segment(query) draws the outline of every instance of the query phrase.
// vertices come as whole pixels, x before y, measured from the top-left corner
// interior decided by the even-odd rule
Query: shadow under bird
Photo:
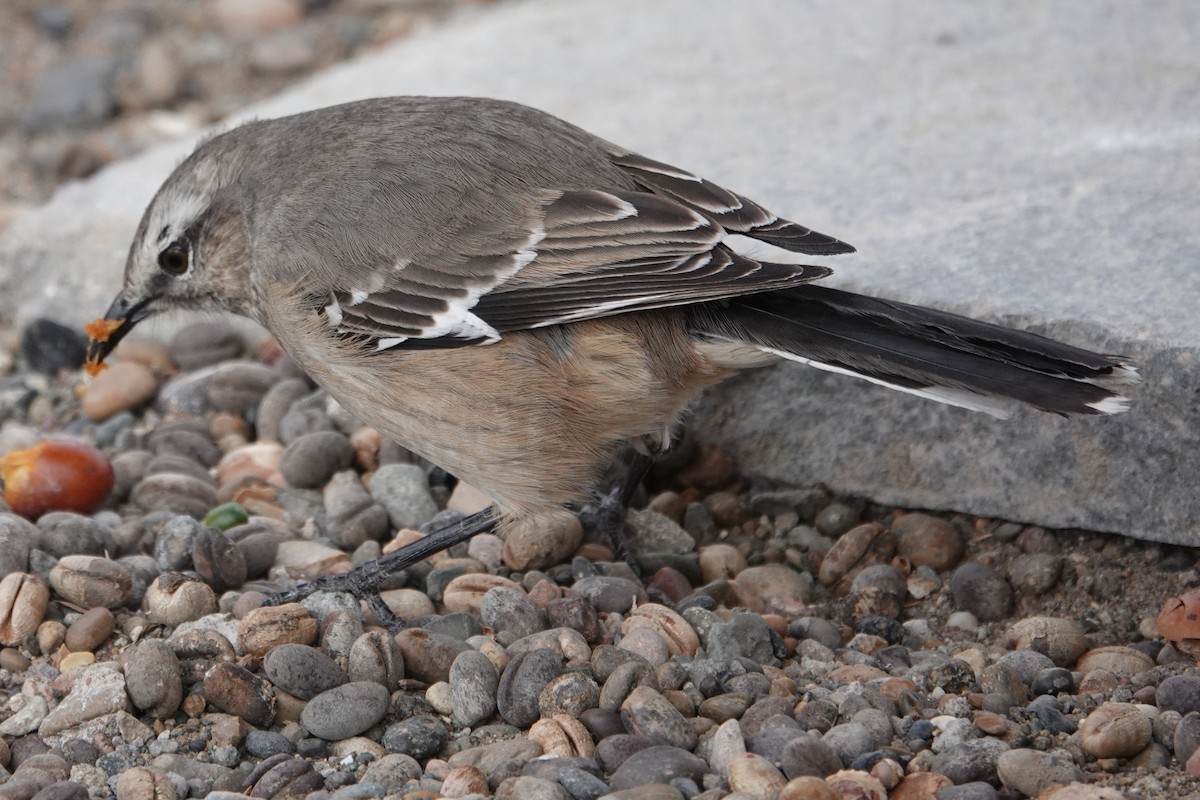
[[[1001,416],[1018,403],[1061,414],[1112,414],[1127,409],[1122,389],[1137,380],[1136,370],[1121,359],[957,315],[813,285],[830,269],[738,254],[729,237],[748,237],[781,250],[821,257],[853,252],[851,245],[779,217],[754,201],[683,170],[634,153],[543,112],[509,102],[471,98],[396,97],[367,100],[244,125],[203,142],[169,177],[146,210],[128,256],[123,287],[106,314],[112,334],[90,345],[90,361],[97,365],[138,322],[159,311],[184,308],[232,311],[262,323],[319,385],[356,417],[487,494],[495,505],[344,576],[324,577],[273,599],[289,601],[322,588],[354,591],[386,618],[377,590],[381,578],[483,530],[535,523],[595,500],[600,527],[613,534],[647,461],[641,458],[609,486],[613,463],[667,446],[674,423],[701,391],[740,370],[788,360],[851,375],[934,400]]]

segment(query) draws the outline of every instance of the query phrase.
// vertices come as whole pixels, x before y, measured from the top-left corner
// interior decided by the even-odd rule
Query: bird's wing
[[[704,213],[673,198],[649,192],[580,190],[548,193],[519,233],[510,225],[491,225],[491,236],[447,237],[460,245],[398,264],[372,286],[333,289],[321,309],[337,332],[369,337],[379,350],[394,347],[450,347],[496,341],[505,332],[578,321],[630,311],[666,307],[799,285],[830,274],[825,267],[760,262],[740,255],[721,244],[727,229]]]
[[[854,248],[847,243],[779,217],[751,200],[678,168],[629,152],[618,152],[611,156],[611,162],[622,168],[643,189],[672,199],[702,214],[731,233],[743,234],[791,251],[812,255],[834,255],[854,252]]]

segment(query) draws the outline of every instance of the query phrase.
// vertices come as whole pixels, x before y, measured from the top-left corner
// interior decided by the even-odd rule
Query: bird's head
[[[204,145],[180,165],[159,190],[145,212],[131,246],[126,263],[123,286],[104,316],[105,336],[94,336],[88,351],[88,363],[99,364],[138,322],[152,315],[174,309],[230,311],[252,316],[253,306],[250,297],[250,251],[245,212],[248,206],[246,193],[237,179],[236,162],[224,148],[212,146],[223,136]]]

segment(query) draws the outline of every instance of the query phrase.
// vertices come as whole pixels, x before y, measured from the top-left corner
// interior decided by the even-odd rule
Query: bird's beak
[[[157,298],[157,294],[131,300],[122,292],[116,296],[102,320],[92,325],[100,325],[103,335],[99,336],[89,328],[90,337],[87,353],[86,363],[100,365],[137,323],[151,314],[151,306]]]

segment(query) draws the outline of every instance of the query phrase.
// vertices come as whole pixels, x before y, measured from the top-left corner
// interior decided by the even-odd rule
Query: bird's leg
[[[403,629],[404,625],[391,611],[379,595],[379,588],[383,581],[415,563],[469,539],[474,535],[493,529],[497,521],[494,509],[489,507],[439,529],[422,538],[386,555],[363,564],[348,573],[323,576],[285,591],[269,594],[264,605],[276,605],[298,601],[320,591],[348,592],[366,601],[377,618],[391,630]]]
[[[595,505],[585,506],[580,515],[585,523],[601,533],[612,551],[615,560],[625,561],[638,575],[640,570],[624,542],[622,534],[627,511],[639,486],[654,463],[654,455],[630,449],[631,456],[621,465],[620,472],[609,491],[598,492]]]

